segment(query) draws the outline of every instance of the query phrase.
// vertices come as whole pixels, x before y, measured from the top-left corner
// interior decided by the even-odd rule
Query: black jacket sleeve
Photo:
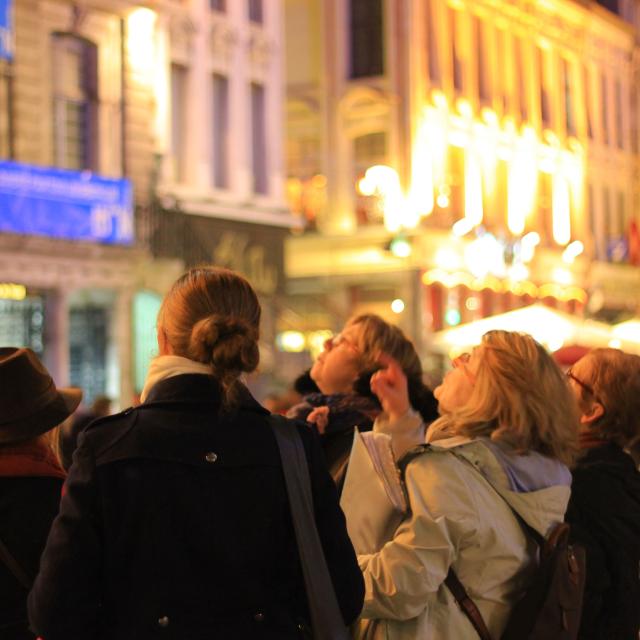
[[[96,637],[101,596],[100,589],[102,582],[102,560],[101,537],[98,524],[99,507],[94,477],[95,473],[94,458],[88,449],[82,447],[77,450],[66,482],[59,515],[54,520],[41,561],[40,570],[28,598],[29,619],[32,630],[47,640],[90,640]]]
[[[364,600],[364,582],[354,549],[347,533],[345,517],[339,505],[337,489],[327,469],[319,438],[315,431],[307,427],[302,427],[307,447],[314,504],[316,523],[337,598],[346,625],[355,621],[361,612]]]

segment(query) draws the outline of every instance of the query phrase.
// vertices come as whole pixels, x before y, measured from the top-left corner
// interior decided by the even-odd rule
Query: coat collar
[[[152,387],[143,406],[151,406],[161,404],[210,404],[216,406],[220,406],[222,402],[221,386],[217,379],[213,376],[202,374],[183,374],[170,377],[160,381]],[[247,410],[269,415],[268,411],[258,403],[244,384],[238,383],[239,390],[235,408]]]

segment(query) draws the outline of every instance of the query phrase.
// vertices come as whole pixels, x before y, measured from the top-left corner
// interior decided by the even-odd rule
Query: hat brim
[[[56,397],[53,401],[30,415],[0,426],[0,444],[6,444],[18,442],[30,439],[46,433],[60,424],[70,416],[78,407],[82,398],[82,390],[75,388],[58,388]]]

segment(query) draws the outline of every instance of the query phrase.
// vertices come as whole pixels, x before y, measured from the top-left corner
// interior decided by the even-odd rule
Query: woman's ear
[[[174,354],[165,332],[161,326],[157,326],[157,338],[159,353],[159,355],[169,355]]]
[[[580,416],[580,422],[583,424],[589,425],[601,417],[604,413],[604,409],[603,405],[596,401],[594,401],[587,411]]]

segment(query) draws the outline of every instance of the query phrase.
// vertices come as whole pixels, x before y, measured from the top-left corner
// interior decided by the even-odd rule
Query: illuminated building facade
[[[162,295],[185,266],[213,261],[246,272],[268,302],[275,298],[283,280],[282,239],[294,222],[285,205],[282,153],[282,14],[279,0],[197,0],[142,4],[127,1],[3,0],[0,13],[0,345],[30,345],[45,361],[59,384],[82,385],[87,399],[104,392],[126,407],[141,389],[146,366],[155,348],[155,318]]]
[[[396,319],[425,348],[430,332],[539,301],[573,313],[597,313],[606,320],[635,312],[640,301],[640,269],[638,138],[637,4],[633,2],[601,3],[558,0],[287,0],[287,114],[288,190],[293,209],[308,220],[307,233],[290,240],[286,263],[294,305],[342,290],[341,318],[357,310],[385,310],[396,297],[407,303]]]

